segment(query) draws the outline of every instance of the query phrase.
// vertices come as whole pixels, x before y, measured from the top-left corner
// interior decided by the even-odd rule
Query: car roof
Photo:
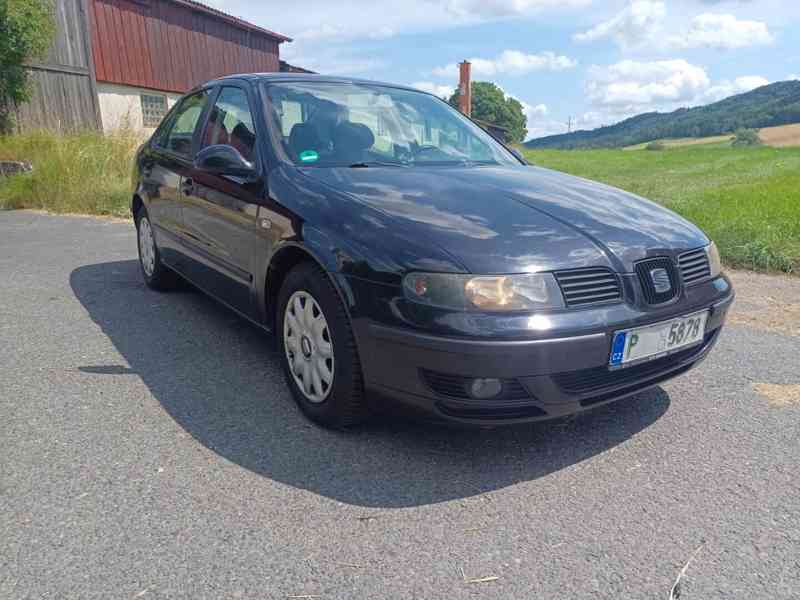
[[[357,78],[332,76],[326,75],[303,73],[249,73],[229,75],[215,79],[199,87],[203,87],[231,80],[243,80],[253,82],[263,81],[266,82],[308,82],[364,84],[402,89],[423,93],[428,93],[410,86]]]

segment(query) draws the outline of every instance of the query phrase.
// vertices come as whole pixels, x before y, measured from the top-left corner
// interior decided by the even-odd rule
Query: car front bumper
[[[657,316],[639,315],[636,319],[608,323],[601,329],[581,334],[561,335],[558,331],[539,339],[490,340],[434,335],[413,329],[388,326],[372,321],[362,321],[356,331],[367,391],[379,403],[399,403],[427,417],[466,424],[495,425],[552,419],[611,402],[642,391],[688,371],[704,359],[716,343],[735,294],[725,279],[726,286],[717,286],[717,294],[706,293],[700,303],[674,305],[669,314],[661,313]],[[703,343],[656,360],[616,371],[608,369],[612,338],[615,331],[657,322],[703,310],[710,310]],[[477,400],[442,392],[442,385],[431,385],[430,371],[451,378],[495,378],[514,383],[519,392],[510,399]]]

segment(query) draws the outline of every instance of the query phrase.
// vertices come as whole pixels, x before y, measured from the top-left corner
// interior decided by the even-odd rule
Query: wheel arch
[[[131,203],[131,216],[135,219],[137,214],[141,208],[145,206],[144,202],[141,196],[137,193],[135,193],[132,198]]]
[[[323,260],[318,252],[307,245],[299,242],[286,242],[274,251],[266,270],[264,290],[264,303],[266,324],[274,330],[278,295],[284,280],[288,274],[294,267],[303,262],[313,262],[324,272],[331,282],[344,306],[348,319],[352,322],[351,309],[353,304],[352,300],[353,296],[344,277],[339,276],[335,269],[335,258],[328,261]]]

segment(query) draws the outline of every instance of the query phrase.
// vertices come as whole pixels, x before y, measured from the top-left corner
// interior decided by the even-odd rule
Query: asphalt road
[[[131,223],[10,211],[0,214],[0,598],[406,598],[437,599],[666,598],[679,572],[699,547],[682,580],[683,600],[800,598],[800,327],[785,315],[799,316],[800,280],[741,275],[741,305],[711,358],[699,369],[658,389],[569,420],[508,429],[464,431],[383,419],[352,433],[332,433],[304,421],[284,388],[276,352],[265,335],[195,291],[159,294],[146,290],[138,271]]]

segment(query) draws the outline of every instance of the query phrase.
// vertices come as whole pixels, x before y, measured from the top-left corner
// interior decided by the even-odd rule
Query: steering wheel
[[[448,155],[437,146],[433,145],[416,145],[412,150],[414,158],[416,158],[427,153],[437,153],[441,155]]]

